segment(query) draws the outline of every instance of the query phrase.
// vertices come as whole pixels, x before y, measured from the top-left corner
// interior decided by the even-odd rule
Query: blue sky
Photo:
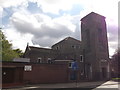
[[[13,48],[19,48],[23,50],[24,51],[28,42],[30,46],[46,47],[50,47],[55,43],[69,36],[73,37],[79,40],[81,40],[81,36],[80,31],[81,33],[80,23],[80,19],[89,13],[93,11],[106,17],[107,29],[108,32],[109,50],[111,56],[114,53],[117,48],[118,41],[118,34],[117,36],[118,28],[118,2],[119,0],[73,0],[10,0],[12,1],[6,0],[0,0],[0,13],[3,13],[0,16],[1,23],[0,27],[4,28],[3,29],[2,31],[3,31],[9,41],[13,44]]]

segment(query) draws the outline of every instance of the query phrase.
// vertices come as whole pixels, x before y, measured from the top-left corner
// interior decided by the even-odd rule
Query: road
[[[120,83],[119,81],[119,83],[114,81],[106,81],[108,82],[103,81],[99,81],[97,82],[86,82],[72,83],[65,83],[51,84],[44,84],[30,85],[25,86],[21,87],[17,87],[6,89],[1,89],[4,90],[39,90],[43,89],[48,90],[61,90],[66,88],[70,88],[68,89],[73,88],[75,89],[76,87],[76,89],[81,88],[87,88],[93,90],[105,90],[103,89],[108,90],[120,90],[120,85],[119,87]]]

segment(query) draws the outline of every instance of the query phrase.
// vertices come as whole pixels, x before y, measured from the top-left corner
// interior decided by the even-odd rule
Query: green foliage
[[[0,46],[1,44],[0,48],[1,46],[0,53],[3,53],[1,54],[0,55],[1,57],[2,55],[2,59],[0,56],[0,60],[1,59],[4,61],[12,61],[13,59],[14,58],[22,56],[23,53],[22,52],[20,49],[16,49],[14,50],[12,49],[12,45],[13,44],[9,43],[8,39],[7,41],[2,31],[0,29]]]
[[[120,62],[119,57],[120,59],[120,48],[117,49],[119,50],[116,50],[115,54],[111,57],[113,58],[117,61]]]
[[[23,54],[22,50],[18,49],[14,49],[16,50],[12,50],[17,53],[20,58]]]
[[[116,49],[116,53],[112,56],[112,61],[111,59],[112,63],[111,61],[111,66],[114,70],[114,77],[120,77],[120,70],[119,72],[120,68],[120,58],[119,60],[120,56],[120,49],[119,47],[117,51]]]
[[[2,60],[2,33],[0,29],[0,60]],[[0,28],[1,29],[1,28]]]
[[[120,79],[120,78],[113,78],[111,79],[116,80]]]

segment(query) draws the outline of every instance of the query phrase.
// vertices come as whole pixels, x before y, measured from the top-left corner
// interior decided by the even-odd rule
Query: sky
[[[20,48],[24,52],[28,42],[30,46],[44,47],[48,48],[50,47],[57,42],[65,38],[70,36],[76,39],[81,40],[81,30],[80,26],[81,24],[80,19],[82,18],[91,12],[95,12],[106,17],[107,28],[107,32],[109,48],[109,52],[110,56],[112,56],[117,48],[118,46],[118,1],[120,0],[0,0],[0,26],[5,35],[7,40],[9,40],[9,42],[13,44],[13,48]]]

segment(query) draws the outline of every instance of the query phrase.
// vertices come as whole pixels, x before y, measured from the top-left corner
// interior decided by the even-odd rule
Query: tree
[[[120,77],[120,70],[119,72],[120,68],[120,59],[119,61],[120,55],[120,47],[118,50],[117,49],[115,53],[112,57],[111,63],[112,65],[112,71],[114,75],[112,76],[115,77]]]
[[[18,49],[14,49],[13,51],[17,53],[20,58],[21,56],[22,58],[23,54],[22,50]]]
[[[0,31],[0,46],[1,44],[0,48],[1,46],[0,52],[2,57],[0,59],[2,59],[2,61],[12,61],[14,57],[15,58],[19,57],[23,54],[22,51],[19,49],[17,49],[13,50],[12,48],[12,44],[8,42],[10,41],[6,40],[5,36],[1,30]]]

